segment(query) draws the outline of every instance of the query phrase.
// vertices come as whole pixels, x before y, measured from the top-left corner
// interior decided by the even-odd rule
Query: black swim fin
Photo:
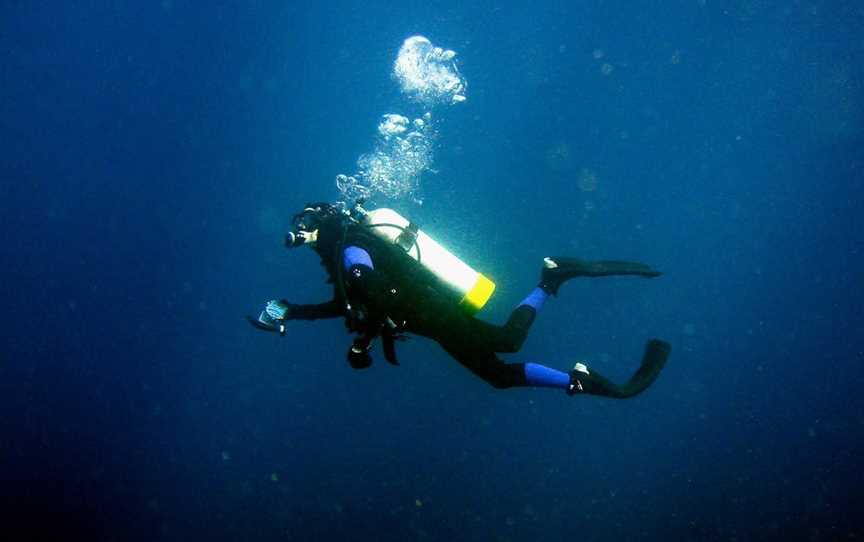
[[[544,259],[544,264],[541,275],[540,287],[550,295],[557,295],[558,289],[567,280],[578,277],[597,277],[626,275],[650,278],[660,276],[662,273],[653,269],[649,266],[638,262],[616,261],[586,261],[565,257],[548,257]]]
[[[657,339],[652,339],[647,343],[640,367],[634,375],[623,385],[617,385],[595,371],[580,363],[570,373],[570,384],[567,391],[568,395],[585,394],[604,396],[612,398],[627,398],[635,396],[649,387],[657,377],[665,365],[671,351],[670,343]]]

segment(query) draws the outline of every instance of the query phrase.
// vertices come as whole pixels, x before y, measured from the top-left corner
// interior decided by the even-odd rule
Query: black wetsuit
[[[381,240],[366,227],[334,219],[321,223],[315,248],[334,286],[334,300],[316,305],[290,305],[285,319],[313,319],[345,317],[349,331],[358,333],[348,357],[352,367],[361,368],[369,366],[368,346],[375,337],[382,336],[387,360],[396,363],[392,348],[393,338],[404,333],[411,333],[435,340],[458,362],[496,388],[531,386],[561,388],[572,394],[588,394],[619,398],[631,397],[645,390],[656,378],[668,358],[670,347],[663,341],[654,339],[647,343],[641,365],[628,382],[621,385],[615,384],[584,364],[567,373],[534,363],[505,363],[495,354],[519,351],[536,316],[537,311],[549,295],[554,294],[562,281],[577,276],[637,275],[652,277],[660,275],[648,266],[632,262],[583,262],[561,258],[552,261],[566,262],[568,269],[546,284],[545,279],[513,312],[503,327],[487,323],[467,313],[430,272],[405,253],[405,248]],[[359,361],[351,356],[359,352]]]
[[[497,388],[527,385],[523,363],[508,364],[498,358],[495,353],[511,353],[519,351],[535,318],[535,309],[526,305],[517,306],[504,326],[493,325],[467,314],[453,299],[436,289],[434,278],[424,269],[396,247],[389,246],[359,226],[350,226],[343,237],[339,229],[322,227],[315,249],[334,284],[334,300],[314,305],[292,305],[289,318],[310,320],[339,317],[353,318],[346,310],[346,302],[364,314],[366,322],[348,321],[349,329],[362,334],[370,327],[376,333],[384,320],[389,317],[397,333],[411,333],[435,340],[458,362]],[[343,253],[346,247],[359,247],[370,255],[374,267],[354,265],[340,271],[337,266],[342,265]],[[339,281],[344,284],[344,294]]]

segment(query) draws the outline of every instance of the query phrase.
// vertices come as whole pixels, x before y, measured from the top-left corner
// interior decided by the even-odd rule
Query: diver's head
[[[289,248],[295,248],[307,244],[314,247],[317,242],[319,230],[324,222],[342,215],[341,208],[337,205],[324,202],[308,203],[301,212],[294,215],[292,219],[292,230],[287,233],[285,239],[285,245]]]

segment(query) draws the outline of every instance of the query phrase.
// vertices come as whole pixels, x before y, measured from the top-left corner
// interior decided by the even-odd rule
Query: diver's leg
[[[569,374],[535,363],[505,363],[485,344],[477,340],[476,326],[453,326],[441,331],[434,337],[448,353],[462,365],[493,386],[500,389],[531,386],[538,387],[551,387],[567,390],[571,380]],[[521,305],[514,314],[521,309]],[[479,321],[471,319],[474,323]]]
[[[646,265],[634,262],[612,261],[602,261],[590,262],[561,257],[545,258],[540,283],[515,309],[504,326],[498,326],[475,319],[473,325],[475,337],[484,341],[494,352],[511,353],[519,351],[538,312],[550,295],[556,295],[561,285],[569,279],[581,276],[592,277],[620,275],[633,275],[647,277],[655,277],[661,274]]]
[[[473,353],[454,351],[446,347],[444,348],[462,365],[497,389],[505,389],[513,387],[523,387],[527,385],[523,363],[508,364],[502,361],[492,352],[488,351],[483,353],[477,352]]]
[[[570,374],[533,363],[505,363],[496,356],[495,352],[509,351],[514,352],[519,349],[537,313],[549,295],[537,287],[513,312],[504,326],[496,326],[469,316],[454,306],[443,302],[430,301],[424,311],[419,311],[409,324],[409,331],[428,337],[436,341],[456,360],[475,374],[497,388],[523,387],[527,386],[552,387],[566,390],[570,383]]]
[[[491,351],[481,351],[475,348],[461,348],[457,345],[452,343],[448,344],[442,343],[443,348],[462,365],[494,387],[500,389],[515,387],[547,387],[565,390],[569,388],[571,379],[569,374],[536,363],[506,363],[501,360]]]
[[[514,309],[504,326],[498,326],[473,318],[469,325],[472,329],[473,334],[484,341],[492,351],[504,353],[513,353],[520,350],[535,319],[537,314],[549,296],[541,288],[537,287]]]
[[[433,339],[461,364],[496,388],[524,387],[528,386],[557,388],[567,390],[568,394],[588,394],[619,398],[631,397],[643,391],[654,381],[665,364],[670,351],[669,344],[659,340],[652,340],[647,345],[640,369],[623,385],[616,385],[583,364],[578,364],[572,372],[566,373],[539,364],[529,363],[506,363],[496,357],[495,352],[518,350],[539,309],[550,294],[541,286],[534,291],[516,308],[505,326],[495,326],[469,316],[448,303],[431,300],[408,321],[407,331]],[[504,346],[513,350],[497,349]]]
[[[479,320],[468,317],[459,312],[453,314],[446,322],[427,320],[423,335],[435,340],[456,360],[475,374],[497,388],[502,389],[513,387],[548,387],[566,390],[569,395],[586,394],[618,398],[632,397],[640,393],[653,383],[666,363],[671,349],[668,343],[654,339],[647,344],[640,368],[624,385],[615,384],[584,364],[578,363],[573,371],[566,373],[537,363],[506,363],[499,359],[477,333]]]
[[[527,385],[523,364],[508,364],[497,358],[491,345],[500,338],[503,326],[494,326],[471,317],[449,305],[439,304],[438,310],[419,313],[417,318],[410,324],[411,331],[433,339],[441,345],[443,349],[462,365],[496,388],[502,389]]]
[[[568,395],[594,395],[620,399],[632,397],[644,391],[654,382],[667,361],[670,351],[669,343],[655,339],[647,343],[641,366],[627,382],[621,385],[615,384],[584,364],[579,363],[569,374],[535,363],[515,363],[509,364],[502,361],[492,352],[473,348],[466,342],[440,342],[446,351],[461,364],[496,388],[503,389],[514,387],[546,387],[566,390]]]

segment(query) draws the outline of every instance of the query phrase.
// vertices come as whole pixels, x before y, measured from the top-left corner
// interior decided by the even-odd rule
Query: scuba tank
[[[466,312],[473,314],[482,309],[494,292],[495,284],[489,279],[472,268],[396,211],[386,208],[380,208],[369,211],[361,210],[362,222],[377,238],[400,248],[410,257],[421,265],[438,280]]]

